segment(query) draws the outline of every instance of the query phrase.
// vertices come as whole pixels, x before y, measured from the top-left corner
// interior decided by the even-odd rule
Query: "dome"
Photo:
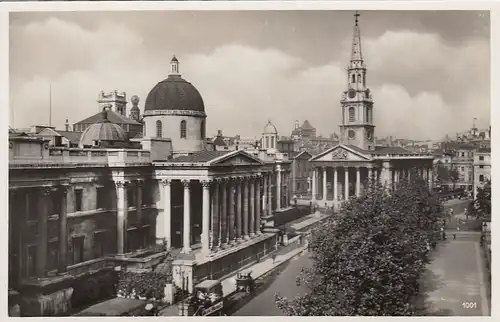
[[[88,146],[94,146],[96,141],[128,141],[127,135],[123,129],[118,124],[112,123],[108,120],[107,115],[108,111],[102,111],[101,114],[101,119],[97,122],[89,126],[82,134],[79,143],[79,147]]]
[[[183,79],[179,73],[179,63],[176,57],[174,56],[171,62],[171,71],[168,78],[158,83],[149,93],[145,102],[145,111],[152,110],[187,110],[192,111],[205,112],[204,102],[198,90],[189,82]]]
[[[271,122],[270,119],[264,129],[263,133],[266,134],[276,134],[276,136],[278,132],[276,128]]]

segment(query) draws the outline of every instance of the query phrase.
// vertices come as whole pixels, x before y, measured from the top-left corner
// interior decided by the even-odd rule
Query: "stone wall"
[[[266,255],[270,252],[276,250],[277,240],[277,234],[273,234],[268,237],[254,244],[220,258],[205,263],[201,265],[194,265],[193,275],[194,283],[195,285],[207,279],[214,279],[212,280],[220,279],[245,267],[255,262]]]

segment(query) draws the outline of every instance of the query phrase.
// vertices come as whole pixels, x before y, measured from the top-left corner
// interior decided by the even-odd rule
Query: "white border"
[[[167,2],[155,1],[139,2],[135,1],[81,2],[0,2],[0,100],[2,129],[7,135],[9,106],[8,76],[9,66],[8,62],[9,12],[36,11],[110,11],[133,10],[357,10],[485,10],[491,10],[491,105],[496,107],[491,109],[492,140],[496,143],[500,133],[496,127],[500,120],[499,102],[497,93],[500,88],[500,72],[498,60],[500,56],[500,42],[498,38],[500,27],[500,3],[495,1],[359,1],[312,1],[179,1]],[[4,211],[0,217],[0,226],[4,228],[4,234],[0,234],[2,238],[1,258],[8,258],[8,227],[7,221],[8,207],[7,203],[8,197],[8,160],[5,152],[2,156],[1,178],[3,184],[0,189],[0,204],[4,206]],[[3,290],[0,294],[2,301],[2,316],[7,316],[7,261],[2,261],[1,273]],[[492,275],[492,298],[491,313],[493,317],[497,316],[495,285],[499,285],[497,275]],[[492,320],[492,317],[449,317],[448,319],[473,321],[482,320]],[[272,317],[232,317],[230,318],[245,321],[276,319]],[[493,179],[493,196],[500,192],[500,180]],[[336,318],[336,321],[364,320],[369,318]],[[492,145],[492,160],[500,159],[496,149]],[[0,140],[0,146],[3,151],[7,151],[7,140]],[[493,254],[492,272],[496,271],[497,256]],[[386,320],[409,319],[403,318],[377,317],[376,319]],[[493,249],[497,243],[498,237],[494,233],[492,239]],[[497,206],[494,202],[492,210],[495,218],[497,211]],[[283,318],[288,321],[302,319],[298,317]],[[497,168],[492,166],[492,178],[497,172]],[[107,318],[106,320],[117,319],[124,322],[127,318]],[[178,317],[162,317],[166,319],[177,320]],[[23,318],[23,320],[38,320],[41,318]],[[424,317],[425,321],[439,319]],[[331,320],[327,317],[311,319],[325,319]],[[496,222],[493,218],[493,228]],[[73,321],[78,318],[68,318]],[[147,318],[135,318],[132,320],[141,319]]]

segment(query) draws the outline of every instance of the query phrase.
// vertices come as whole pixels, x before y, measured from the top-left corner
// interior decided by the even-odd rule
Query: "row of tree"
[[[343,206],[338,215],[330,220],[313,233],[310,243],[310,254],[313,264],[311,268],[304,269],[296,282],[306,286],[309,291],[306,295],[290,299],[276,295],[276,303],[285,315],[304,316],[408,316],[417,314],[416,298],[419,293],[419,279],[429,260],[429,252],[437,244],[442,221],[442,206],[437,195],[433,194],[424,180],[417,178],[414,171],[411,181],[403,180],[390,192],[382,186],[373,184],[361,197],[352,199]]]
[[[476,195],[474,200],[469,204],[468,209],[468,215],[474,218],[485,221],[491,221],[491,180],[488,180],[482,187],[478,187]]]

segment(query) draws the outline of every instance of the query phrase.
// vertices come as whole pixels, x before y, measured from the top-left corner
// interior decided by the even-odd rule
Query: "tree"
[[[457,169],[455,168],[451,168],[449,172],[449,177],[450,179],[453,183],[453,190],[455,190],[455,187],[456,183],[459,179],[459,173]]]
[[[488,180],[483,187],[478,187],[476,197],[474,204],[476,218],[486,220],[491,220],[491,180]]]
[[[436,169],[437,179],[440,183],[445,183],[449,181],[450,179],[449,173],[449,169],[443,165],[444,164],[440,161],[438,161]]]
[[[310,294],[289,300],[276,295],[277,306],[287,315],[312,316],[352,316],[361,315],[402,316],[415,315],[417,310],[413,302],[419,291],[419,278],[428,260],[429,245],[435,244],[439,237],[441,205],[436,195],[429,191],[426,183],[419,178],[408,182],[402,180],[391,194],[381,185],[371,185],[363,196],[350,200],[341,209],[339,217],[330,220],[314,232],[310,245],[311,256],[313,263],[312,268],[303,270],[297,281],[309,288]]]

